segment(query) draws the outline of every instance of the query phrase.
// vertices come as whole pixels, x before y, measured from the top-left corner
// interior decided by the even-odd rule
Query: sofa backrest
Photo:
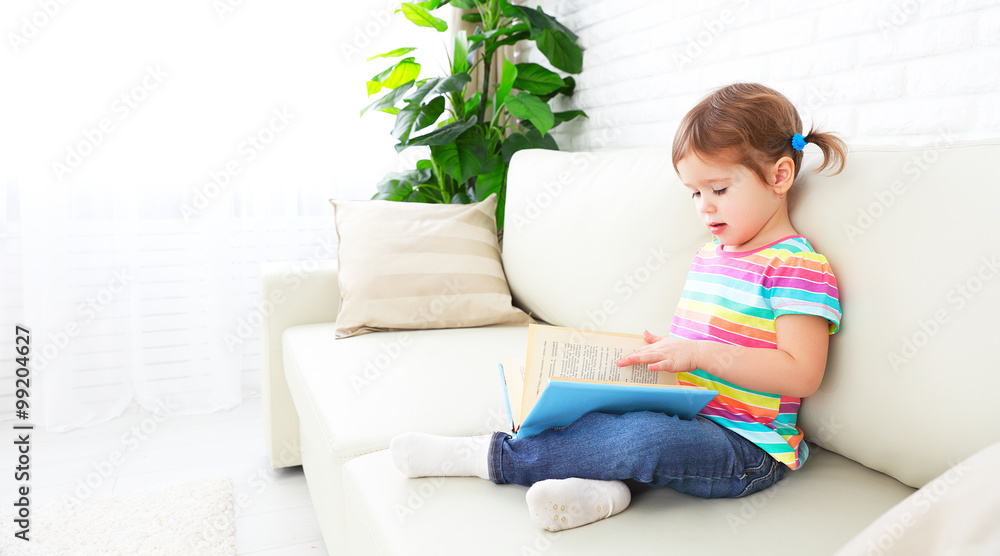
[[[504,227],[503,264],[514,298],[538,319],[561,326],[640,333],[645,326],[652,331],[667,329],[694,252],[711,237],[698,218],[671,165],[669,153],[659,149],[591,153],[574,153],[540,150],[518,152],[510,165]]]
[[[954,144],[943,139],[936,145],[892,148],[852,147],[845,170],[837,176],[811,174],[817,158],[811,146],[790,198],[792,223],[830,262],[838,279],[844,316],[840,331],[832,337],[826,376],[818,393],[804,400],[799,422],[811,443],[846,456],[917,488],[984,446],[1000,441],[1000,425],[993,421],[995,391],[1000,387],[1000,326],[992,314],[1000,305],[1000,186],[990,167],[994,156],[1000,158],[1000,141]],[[503,249],[504,268],[516,303],[539,319],[556,325],[639,333],[645,328],[657,333],[666,332],[694,251],[711,237],[697,218],[689,195],[671,167],[669,148],[579,153],[533,150],[516,153],[509,171]]]

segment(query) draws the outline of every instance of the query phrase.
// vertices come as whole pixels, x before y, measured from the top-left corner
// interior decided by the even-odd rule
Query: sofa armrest
[[[262,394],[264,410],[265,434],[268,456],[273,469],[301,465],[301,454],[299,438],[299,420],[284,373],[282,338],[284,331],[291,326],[335,321],[339,307],[340,296],[336,261],[307,261],[262,263],[260,267],[261,283],[261,299],[258,308],[264,317],[261,333],[262,349]]]
[[[903,556],[913,554],[1000,554],[1000,530],[996,525],[1000,520],[1000,488],[995,473],[1000,466],[1000,442],[996,442],[957,464],[926,484],[880,517],[837,552],[835,556],[861,556],[873,553],[888,556]]]

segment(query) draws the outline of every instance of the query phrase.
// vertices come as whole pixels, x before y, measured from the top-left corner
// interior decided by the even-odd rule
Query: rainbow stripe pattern
[[[718,241],[706,244],[698,252],[691,266],[670,330],[670,336],[695,340],[709,340],[752,348],[777,349],[775,319],[784,314],[804,314],[820,316],[830,320],[830,335],[838,331],[841,315],[836,279],[825,257],[815,252],[808,240],[801,236],[791,236],[753,251],[741,252],[725,252]],[[720,392],[702,411],[701,415],[747,438],[793,470],[799,468],[808,457],[808,446],[796,424],[800,398],[749,390],[728,382],[700,369],[676,374],[678,383],[705,387]]]

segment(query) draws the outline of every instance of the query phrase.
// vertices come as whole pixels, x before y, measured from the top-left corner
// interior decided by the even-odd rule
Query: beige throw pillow
[[[496,195],[476,204],[451,205],[381,201],[333,201],[338,239],[339,282],[341,298],[335,337],[341,338],[375,331],[467,327],[506,323],[529,323],[533,320],[522,311],[514,307],[501,263],[495,224]]]

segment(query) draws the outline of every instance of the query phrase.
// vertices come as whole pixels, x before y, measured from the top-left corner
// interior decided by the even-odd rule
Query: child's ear
[[[773,167],[773,189],[777,194],[782,195],[788,191],[794,180],[794,161],[789,157],[782,157],[777,161]]]

